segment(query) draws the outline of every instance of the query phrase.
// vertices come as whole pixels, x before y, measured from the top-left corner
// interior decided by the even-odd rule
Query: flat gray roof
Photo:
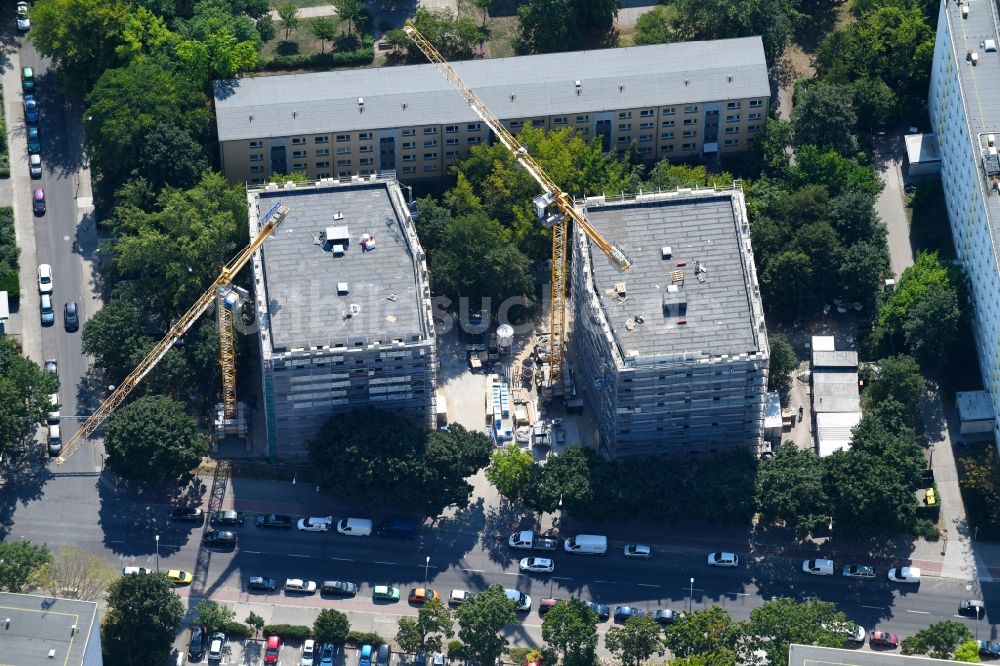
[[[521,118],[758,97],[770,98],[766,61],[760,36],[735,39],[668,44],[456,62],[452,66],[500,119]],[[346,70],[303,74],[249,77],[215,82],[215,101],[219,141],[227,141],[342,131],[480,121],[478,117],[432,64]],[[359,109],[358,98],[364,98],[363,113]],[[578,95],[575,82],[582,83]]]
[[[22,666],[62,664],[73,666],[83,664],[92,630],[98,620],[98,606],[96,602],[73,600],[37,595],[5,593],[0,593],[0,604],[3,608],[2,619],[10,618],[10,629],[2,629],[2,656],[0,662]],[[49,659],[49,650],[55,650],[55,659]]]
[[[837,367],[856,368],[858,365],[858,356],[856,351],[818,351],[814,350],[812,353],[812,365],[814,368],[831,367]]]
[[[387,183],[257,192],[262,212],[279,200],[291,210],[274,235],[263,244],[262,251],[272,344],[275,351],[341,344],[353,338],[367,339],[380,334],[409,342],[414,334],[421,335],[421,329],[416,270],[414,260],[387,190]],[[349,244],[343,256],[334,256],[329,243],[317,244],[318,237],[329,227],[348,227]],[[375,251],[363,252],[361,246],[362,233],[375,237]],[[348,293],[338,293],[338,286],[346,282]],[[352,316],[347,317],[352,305],[357,306]],[[339,212],[343,219],[333,219]]]
[[[590,247],[594,284],[607,320],[626,359],[636,353],[641,357],[690,353],[714,356],[759,352],[753,324],[731,193],[718,193],[686,199],[588,205],[586,215],[593,226],[609,241],[617,241],[633,262],[629,270],[621,271],[596,247]],[[684,311],[671,305],[670,316],[664,316],[664,296],[687,301]],[[625,282],[626,296],[620,297],[614,285]],[[705,269],[703,282],[694,274],[698,263]],[[669,259],[662,258],[661,248],[669,246],[673,252]],[[671,274],[677,271],[684,277],[682,282],[674,283]],[[673,295],[667,290],[672,284],[680,288]],[[643,324],[634,324],[636,316],[643,318]]]
[[[986,52],[982,46],[983,39],[992,39],[995,46],[1000,40],[997,30],[996,8],[994,2],[976,3],[971,5],[946,2],[943,6],[951,37],[955,67],[965,102],[964,109],[970,131],[968,139],[973,144],[976,157],[978,173],[985,174],[983,163],[978,152],[986,146],[981,133],[1000,133],[1000,86],[996,85],[1000,77],[1000,51]],[[986,205],[992,250],[995,257],[1000,246],[1000,198],[991,195],[988,178],[977,179]],[[975,67],[966,62],[966,55],[969,51],[978,53],[978,62]],[[962,6],[972,8],[965,19],[962,15]]]
[[[919,656],[906,656],[894,653],[807,646],[792,644],[789,650],[789,666],[926,666],[949,665],[954,666],[954,661],[934,659],[929,657]]]
[[[860,405],[858,379],[858,371],[851,369],[828,369],[822,368],[812,372],[813,388],[813,412],[855,412],[860,411]]]

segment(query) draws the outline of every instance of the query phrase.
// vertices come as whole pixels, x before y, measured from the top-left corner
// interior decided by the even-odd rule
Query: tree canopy
[[[520,34],[515,42],[515,47],[519,53],[547,53],[578,50],[606,44],[612,38],[614,21],[622,5],[621,0],[529,0],[519,6],[517,12],[520,29]]]
[[[9,540],[0,542],[0,591],[16,593],[25,593],[32,589],[46,568],[52,561],[52,556],[46,545],[37,545],[25,540],[18,541]]]
[[[560,654],[564,666],[592,666],[596,658],[596,650],[598,642],[597,625],[599,619],[596,613],[579,599],[572,599],[565,603],[558,604],[550,609],[542,618],[542,636],[546,644]]]
[[[507,598],[502,585],[495,584],[457,608],[456,614],[459,626],[458,636],[463,644],[463,654],[465,658],[483,664],[493,664],[500,657],[507,645],[507,640],[501,633],[504,627],[516,621],[515,602]]]
[[[661,635],[660,626],[648,615],[634,615],[629,617],[623,626],[612,626],[605,635],[605,644],[608,651],[615,655],[625,666],[640,666],[654,655],[663,655],[665,650]]]
[[[17,342],[11,336],[0,336],[0,452],[22,447],[34,434],[38,426],[45,424],[50,405],[49,396],[58,390],[58,381],[55,376],[44,372],[38,365],[23,355]]]
[[[826,464],[810,450],[803,450],[793,445],[778,447],[774,458],[762,461],[758,469],[756,497],[762,520],[768,523],[781,523],[804,535],[827,523],[830,515],[829,502],[826,492]]]
[[[469,431],[454,423],[447,431],[437,430],[425,433],[399,414],[367,408],[330,418],[309,443],[310,460],[316,470],[319,485],[335,497],[343,497],[377,506],[396,506],[418,511],[427,516],[437,516],[448,506],[466,507],[473,488],[466,480],[488,462],[491,445],[483,433]],[[343,484],[346,477],[352,480],[350,484]]]
[[[163,574],[121,576],[111,584],[107,601],[108,605],[102,630],[102,644],[105,662],[127,665],[166,663],[179,625],[185,611],[184,604],[171,588],[171,584]]]
[[[445,639],[451,638],[454,634],[452,613],[440,600],[435,599],[421,606],[416,617],[401,617],[398,621],[398,629],[396,637],[396,641],[403,650],[410,653],[429,652],[438,652],[442,650]]]
[[[834,150],[843,155],[855,155],[858,150],[858,142],[853,132],[857,119],[852,102],[852,91],[850,87],[821,80],[804,87],[797,96],[791,117],[796,143],[800,145],[813,145],[821,149]]]
[[[319,644],[330,642],[341,646],[346,640],[350,630],[350,624],[346,615],[338,610],[330,609],[322,609],[314,621],[313,626],[313,636]]]
[[[906,637],[901,641],[900,648],[903,655],[927,655],[936,659],[953,659],[956,651],[960,645],[973,639],[972,633],[964,624],[951,620],[946,620],[935,623],[911,636]]]
[[[208,453],[208,439],[199,431],[197,421],[185,412],[184,405],[164,396],[145,396],[123,407],[108,420],[105,429],[105,447],[107,451],[107,466],[121,478],[144,483],[184,483],[191,478],[193,471]]]

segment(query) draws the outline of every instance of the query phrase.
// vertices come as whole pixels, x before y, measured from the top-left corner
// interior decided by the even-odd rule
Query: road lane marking
[[[483,573],[486,571],[482,569],[461,568],[462,571],[478,573]]]
[[[398,566],[398,563],[392,562],[378,561],[376,561],[373,563],[383,565]]]
[[[331,560],[340,561],[352,562],[355,561],[351,558],[344,558],[332,557]]]
[[[242,549],[241,548],[240,552],[250,554],[264,554],[260,551],[249,551]]]
[[[733,592],[729,594],[731,594],[737,596],[751,596],[749,593]]]
[[[554,580],[562,580],[567,581],[574,580],[570,577],[558,577],[552,576],[551,579]]]
[[[925,614],[927,615],[932,614],[928,611],[914,610],[909,610],[909,609],[905,612],[916,614]]]
[[[874,606],[862,605],[861,607],[863,608],[877,610],[884,610],[884,607],[878,607]]]
[[[681,589],[689,591],[698,592],[703,592],[707,591],[705,589],[697,588],[692,588],[687,586],[683,586]]]
[[[309,558],[310,556],[302,554],[287,554],[288,557],[305,558]]]
[[[659,588],[662,586],[657,584],[652,584],[638,583],[637,585],[639,586],[655,588]]]
[[[595,580],[594,583],[601,584],[617,584],[617,582],[615,581],[601,580]]]
[[[519,572],[511,572],[503,571],[505,572],[500,572],[506,575],[510,575],[517,576],[523,575]]]

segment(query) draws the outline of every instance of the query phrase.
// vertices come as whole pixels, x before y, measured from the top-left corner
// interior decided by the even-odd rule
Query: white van
[[[337,524],[337,529],[340,534],[354,536],[371,536],[373,528],[373,523],[371,519],[353,518],[347,518],[340,520]]]
[[[802,567],[803,572],[815,575],[821,575],[832,576],[834,572],[834,561],[827,559],[813,559],[809,560],[803,560]]]
[[[48,425],[48,434],[47,438],[49,454],[52,456],[57,456],[61,453],[62,445],[60,427],[58,424]]]
[[[590,535],[582,534],[565,540],[564,550],[570,553],[600,555],[607,553],[607,537],[602,535]]]

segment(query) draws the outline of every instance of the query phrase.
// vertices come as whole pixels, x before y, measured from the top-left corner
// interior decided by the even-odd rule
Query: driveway
[[[913,264],[914,258],[905,206],[905,196],[904,181],[902,173],[903,143],[901,136],[885,137],[878,142],[876,150],[876,168],[885,186],[876,203],[876,211],[888,229],[888,242],[890,253],[891,270],[897,281],[904,269]]]

